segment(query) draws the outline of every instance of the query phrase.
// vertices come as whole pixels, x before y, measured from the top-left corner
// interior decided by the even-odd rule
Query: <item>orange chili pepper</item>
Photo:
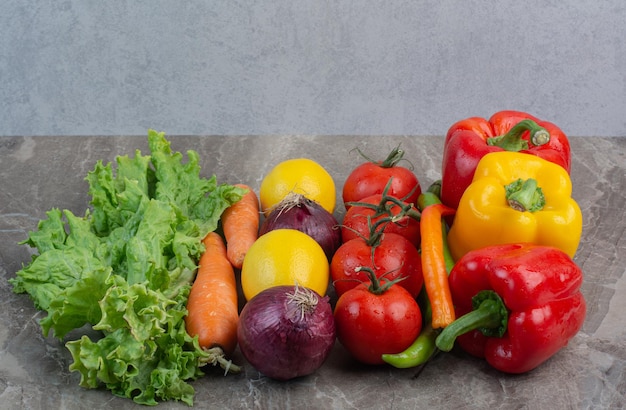
[[[436,329],[445,327],[455,320],[455,312],[448,281],[448,273],[445,263],[441,217],[455,214],[455,210],[442,204],[434,204],[426,206],[422,211],[420,222],[422,267],[425,287],[432,309],[432,327]]]

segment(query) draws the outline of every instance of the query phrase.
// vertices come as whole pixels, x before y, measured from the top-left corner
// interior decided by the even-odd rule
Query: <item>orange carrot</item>
[[[207,361],[215,365],[219,363],[228,373],[228,370],[237,371],[238,367],[234,365],[226,358],[232,354],[237,344],[238,306],[237,288],[234,270],[226,256],[226,249],[222,236],[212,231],[204,239],[205,250],[200,259],[197,274],[189,295],[187,303],[188,314],[185,319],[186,330],[192,337],[197,335],[200,347],[208,351],[210,355]]]
[[[245,255],[252,244],[258,237],[260,221],[259,201],[254,191],[248,186],[244,184],[235,184],[235,186],[248,190],[241,200],[228,207],[223,213],[221,217],[222,226],[226,242],[228,259],[235,268],[241,269]]]
[[[424,284],[432,309],[432,325],[434,329],[446,327],[455,320],[455,313],[448,280],[448,273],[444,256],[444,251],[442,227],[442,216],[454,214],[454,210],[439,203],[426,206],[422,211],[420,222],[422,257],[422,267],[424,279]]]

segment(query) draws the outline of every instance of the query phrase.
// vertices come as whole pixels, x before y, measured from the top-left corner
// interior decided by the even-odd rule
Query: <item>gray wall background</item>
[[[521,109],[556,123],[570,136],[626,136],[626,2],[622,0],[537,0],[347,1],[285,0],[261,1],[39,1],[5,0],[0,15],[0,135],[144,135],[149,127],[171,134],[397,134],[442,135],[454,121],[471,116],[488,116],[500,109]]]

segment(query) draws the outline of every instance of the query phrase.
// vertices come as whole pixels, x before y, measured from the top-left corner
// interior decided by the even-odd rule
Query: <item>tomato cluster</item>
[[[397,164],[397,160],[402,157],[402,151],[395,149],[385,161],[367,161],[354,168],[345,181],[342,194],[344,205],[347,210],[342,223],[342,244],[333,255],[330,265],[330,273],[338,299],[334,310],[338,341],[359,361],[368,364],[383,364],[382,355],[401,352],[409,346],[420,333],[422,326],[422,315],[416,299],[424,283],[419,249],[420,241],[419,220],[411,216],[421,189],[418,179],[410,169]],[[381,291],[376,284],[378,280],[385,290]],[[370,279],[368,272],[374,273],[375,278]]]

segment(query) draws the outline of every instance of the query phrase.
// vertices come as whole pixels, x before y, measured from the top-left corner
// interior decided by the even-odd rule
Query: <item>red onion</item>
[[[329,212],[325,209],[317,202],[307,198],[301,194],[291,193],[274,208],[263,222],[260,228],[259,235],[261,235],[275,229],[285,228],[298,230],[307,234],[317,241],[324,251],[329,261],[335,252],[341,244],[341,231],[338,222],[332,213]]]
[[[319,368],[327,358],[334,344],[336,335],[333,313],[328,296],[322,297],[309,288],[297,286],[275,286],[262,291],[245,304],[240,315],[238,326],[238,344],[243,355],[250,364],[265,376],[278,380],[286,380],[311,374]]]

